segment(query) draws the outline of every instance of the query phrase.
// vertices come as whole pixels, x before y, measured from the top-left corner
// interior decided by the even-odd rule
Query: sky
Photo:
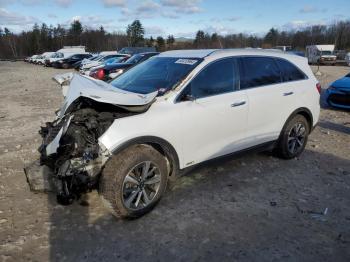
[[[102,25],[108,32],[125,31],[127,25],[135,19],[139,19],[144,25],[146,36],[166,36],[171,34],[177,37],[193,38],[197,30],[202,30],[211,34],[215,32],[223,35],[240,32],[261,35],[265,33],[272,27],[282,30],[296,29],[316,24],[329,24],[341,20],[350,19],[350,0],[303,0],[215,0],[77,0],[0,0],[0,27],[6,27],[15,33],[31,29],[34,23],[43,23],[55,25],[59,24],[67,26],[74,20],[80,20],[86,27],[97,28]]]

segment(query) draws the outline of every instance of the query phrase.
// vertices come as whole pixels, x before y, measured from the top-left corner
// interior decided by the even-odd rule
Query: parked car
[[[344,61],[345,59],[346,54],[347,54],[346,50],[334,50],[333,54],[335,55],[338,61]]]
[[[88,75],[91,68],[98,66],[103,65],[105,61],[111,58],[117,57],[121,57],[125,58],[130,56],[123,54],[114,54],[112,55],[104,55],[95,60],[90,62],[91,63],[86,63],[80,67],[80,73],[85,74],[83,73],[88,72],[87,75]]]
[[[45,52],[39,56],[35,59],[35,63],[40,65],[44,65],[45,64],[45,60],[51,57],[54,53],[55,52]]]
[[[50,58],[46,59],[45,60],[45,66],[52,66],[52,63],[56,62],[56,61],[64,59],[73,56],[71,55],[84,54],[89,54],[85,51],[85,47],[83,46],[66,46],[61,49],[55,52]]]
[[[40,166],[26,167],[27,178],[33,189],[40,188],[36,182],[39,175],[51,178],[54,182],[43,185],[54,185],[58,193],[57,198],[61,203],[69,204],[82,193],[98,188],[103,203],[117,217],[138,217],[150,211],[159,201],[165,191],[168,179],[175,179],[181,170],[215,158],[238,153],[250,149],[271,149],[280,157],[287,159],[295,158],[303,152],[310,133],[318,122],[320,111],[320,87],[305,58],[280,52],[261,50],[224,50],[182,50],[165,52],[137,65],[109,83],[76,74],[72,80],[67,94],[55,121],[41,128],[43,143],[40,149],[41,155]]]
[[[38,61],[42,59],[42,55],[36,55],[35,57],[31,59],[31,62],[34,64],[38,64]]]
[[[346,109],[350,109],[350,73],[345,76],[344,77],[339,79],[332,83],[326,91],[326,100],[329,105],[333,107],[341,108]]]
[[[85,64],[90,63],[90,62],[98,59],[101,57],[98,55],[93,55],[89,58],[86,58],[73,64],[72,67],[78,71],[79,71],[80,67]]]
[[[345,57],[345,61],[348,66],[350,66],[350,53],[347,53]]]
[[[34,55],[30,57],[29,62],[30,63],[34,63],[34,60],[40,55]]]
[[[72,67],[72,65],[79,61],[81,61],[86,58],[92,57],[92,55],[88,53],[84,53],[86,54],[78,54],[72,55],[66,58],[56,61],[52,63],[52,66],[56,68],[62,68],[67,69]]]
[[[124,62],[120,63],[114,63],[94,68],[89,72],[89,76],[93,77],[94,78],[106,81],[113,79],[120,75],[132,67],[144,61],[145,61],[151,57],[160,54],[157,52],[151,52],[149,53],[143,53],[137,54],[131,57]]]

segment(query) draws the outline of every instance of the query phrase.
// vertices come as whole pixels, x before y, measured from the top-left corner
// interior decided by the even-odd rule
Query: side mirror
[[[186,94],[186,96],[185,94],[182,100],[185,101],[195,101],[195,97],[194,96],[190,94]]]
[[[191,86],[191,82],[186,88],[186,90],[184,90],[184,92],[182,96],[181,101],[195,101],[196,98],[192,95],[191,88],[192,90]]]

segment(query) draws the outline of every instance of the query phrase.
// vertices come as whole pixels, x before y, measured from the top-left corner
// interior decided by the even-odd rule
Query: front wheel
[[[310,127],[308,122],[303,115],[296,115],[287,123],[282,131],[275,151],[279,157],[286,159],[290,159],[294,158],[298,156],[302,153],[305,148],[308,138],[310,131]]]
[[[168,177],[168,172],[167,163],[163,155],[148,145],[134,145],[118,154],[111,157],[104,169],[100,180],[99,191],[101,197],[104,204],[116,217],[129,218],[134,218],[139,217],[150,211],[159,201],[165,191]]]

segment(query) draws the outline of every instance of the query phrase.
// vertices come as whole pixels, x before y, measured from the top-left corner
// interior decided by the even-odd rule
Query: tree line
[[[31,30],[15,34],[7,28],[0,28],[0,58],[21,58],[35,54],[39,54],[48,51],[55,51],[65,46],[82,45],[87,47],[87,51],[91,52],[95,52],[111,50],[117,50],[127,46],[141,46],[156,47],[157,51],[162,51],[174,49],[207,48],[235,48],[254,47],[270,48],[281,45],[290,46],[296,50],[304,50],[306,45],[315,44],[335,44],[337,50],[350,50],[350,20],[337,22],[329,25],[316,25],[296,30],[279,30],[275,28],[271,28],[266,35],[262,36],[241,33],[222,36],[216,33],[209,34],[201,30],[197,32],[194,40],[176,40],[173,35],[163,38],[162,36],[146,38],[144,28],[138,19],[128,25],[125,32],[106,32],[102,25],[99,29],[93,29],[83,26],[80,21],[73,21],[70,26],[66,28],[58,24],[57,26],[49,26],[44,23],[40,25],[35,24]]]

